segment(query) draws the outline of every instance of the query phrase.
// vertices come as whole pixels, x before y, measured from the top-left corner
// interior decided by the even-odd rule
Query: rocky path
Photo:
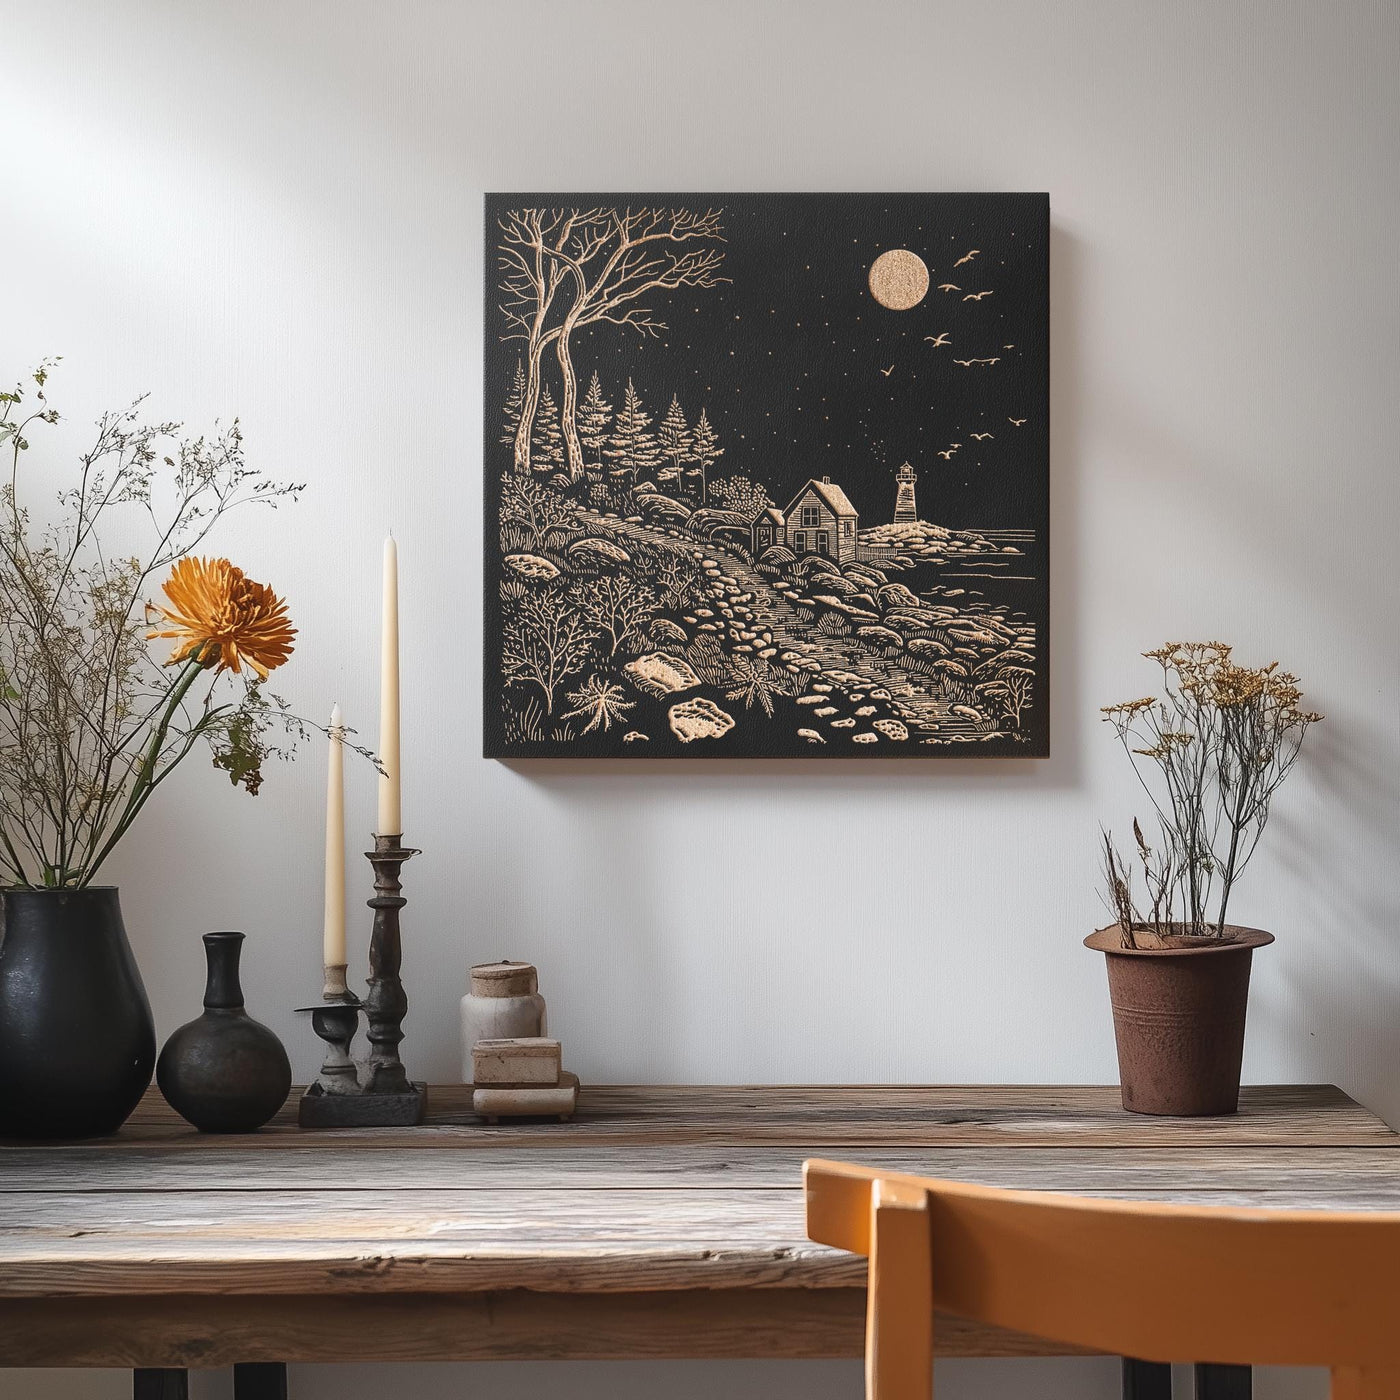
[[[956,744],[973,743],[998,735],[971,718],[952,714],[947,702],[924,694],[925,678],[868,651],[849,637],[827,637],[797,615],[798,604],[773,587],[773,582],[746,561],[717,544],[703,547],[689,538],[669,535],[640,523],[584,513],[591,528],[688,555],[703,565],[714,606],[723,611],[713,621],[730,630],[728,652],[755,654],[793,671],[806,670],[812,677],[809,692],[797,699],[807,723],[798,731],[815,745],[835,742]]]

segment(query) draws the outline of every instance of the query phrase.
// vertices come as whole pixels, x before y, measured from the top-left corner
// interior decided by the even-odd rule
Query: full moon
[[[921,302],[928,291],[930,280],[928,268],[918,255],[906,249],[891,249],[879,255],[871,266],[869,273],[869,286],[872,296],[882,305],[893,310],[907,310]]]

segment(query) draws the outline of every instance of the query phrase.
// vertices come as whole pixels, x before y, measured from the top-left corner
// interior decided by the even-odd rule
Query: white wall
[[[161,413],[198,425],[237,413],[259,464],[309,484],[300,507],[228,529],[226,551],[288,594],[303,636],[282,688],[310,713],[339,702],[373,734],[378,540],[392,525],[404,555],[405,826],[425,854],[410,868],[406,971],[414,1001],[407,1052],[414,1072],[444,1079],[456,1071],[455,1004],[469,962],[511,954],[537,960],[568,1058],[587,1080],[1110,1081],[1115,1072],[1101,965],[1078,941],[1102,916],[1095,885],[1097,822],[1125,820],[1133,790],[1096,709],[1149,683],[1137,652],[1168,637],[1222,637],[1298,669],[1327,721],[1279,803],[1268,847],[1239,895],[1238,915],[1280,935],[1258,960],[1246,1073],[1251,1080],[1331,1080],[1400,1122],[1400,962],[1394,955],[1400,756],[1397,570],[1400,325],[1396,271],[1399,11],[1393,4],[1007,0],[1003,3],[362,3],[13,1],[0,7],[0,378],[61,352],[56,401],[76,425],[146,389]],[[501,765],[478,758],[480,195],[486,188],[1049,190],[1053,206],[1053,756],[1047,763]],[[320,751],[275,776],[255,802],[192,762],[113,867],[163,1033],[199,1009],[202,930],[245,928],[249,1005],[288,1039],[302,1075],[315,1061],[289,1009],[318,985]],[[853,1366],[423,1368],[402,1383],[424,1396],[826,1396],[855,1394]],[[941,1394],[1113,1394],[1111,1365],[957,1366]],[[121,1378],[9,1374],[0,1395],[116,1396]],[[837,875],[780,904],[762,874],[815,858]],[[370,1395],[375,1375],[301,1371],[298,1397]],[[846,992],[856,958],[892,972],[854,1005]],[[373,821],[372,774],[350,778],[362,831]],[[1315,1393],[1294,1377],[1273,1394]]]

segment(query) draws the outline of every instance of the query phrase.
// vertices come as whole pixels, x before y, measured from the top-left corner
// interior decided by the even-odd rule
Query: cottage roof
[[[815,491],[837,517],[858,517],[858,512],[840,487],[835,485],[826,479],[811,479],[797,494],[788,508],[789,516],[809,490]]]
[[[782,512],[775,506],[770,506],[762,511],[758,519],[770,521],[772,523],[780,526],[785,524],[785,518]]]

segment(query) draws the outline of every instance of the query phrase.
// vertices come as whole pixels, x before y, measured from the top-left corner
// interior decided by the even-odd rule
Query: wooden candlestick
[[[367,902],[375,912],[369,954],[370,974],[365,1004],[371,1050],[367,1065],[366,1093],[403,1094],[413,1090],[399,1055],[408,1003],[400,977],[401,959],[400,910],[408,903],[401,893],[400,873],[403,865],[416,852],[401,845],[401,836],[379,834],[374,837],[375,849],[365,854],[373,866],[375,896]]]

